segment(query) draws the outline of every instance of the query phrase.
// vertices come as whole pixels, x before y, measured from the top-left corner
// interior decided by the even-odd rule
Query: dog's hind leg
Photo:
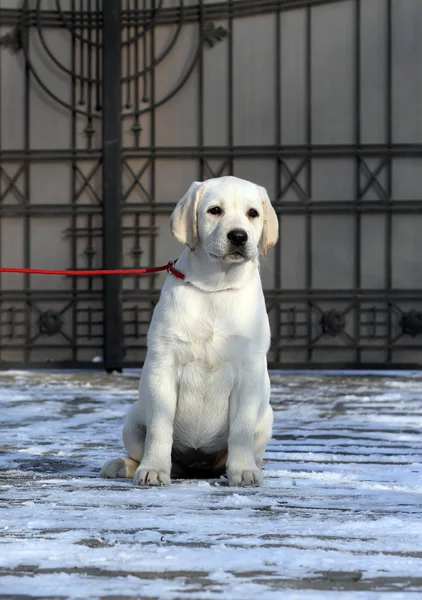
[[[127,457],[119,457],[119,458],[111,460],[105,463],[100,473],[100,477],[107,478],[133,478],[134,474],[136,470],[139,465],[139,463]]]
[[[145,427],[139,424],[135,417],[133,409],[127,415],[123,429],[123,440],[128,456],[114,459],[105,463],[100,473],[100,477],[107,478],[133,478],[141,460],[144,452],[145,436]]]
[[[256,464],[258,468],[261,468],[264,463],[263,459],[266,447],[270,438],[272,434],[273,414],[271,406],[268,406],[267,410],[264,416],[257,426],[254,437],[254,455]]]

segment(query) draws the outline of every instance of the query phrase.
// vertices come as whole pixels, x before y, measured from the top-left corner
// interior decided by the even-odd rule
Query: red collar
[[[174,266],[177,261],[177,260],[178,259],[169,261],[167,267],[167,271],[171,273],[176,277],[182,280],[186,279],[185,278],[185,275],[181,272],[174,267],[176,266]]]

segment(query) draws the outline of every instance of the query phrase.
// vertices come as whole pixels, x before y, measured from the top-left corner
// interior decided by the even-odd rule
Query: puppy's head
[[[170,221],[172,234],[181,242],[188,245],[193,250],[200,244],[211,259],[237,263],[255,258],[259,251],[265,257],[268,248],[274,245],[278,238],[278,220],[265,189],[248,181],[233,177],[222,177],[200,182],[194,182],[174,210]]]

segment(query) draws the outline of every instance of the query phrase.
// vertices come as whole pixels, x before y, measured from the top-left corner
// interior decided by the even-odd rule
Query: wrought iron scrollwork
[[[52,336],[60,332],[63,324],[63,320],[60,313],[56,312],[52,310],[48,310],[40,314],[37,322],[39,329],[40,333],[51,337]]]
[[[422,313],[415,310],[411,310],[411,311],[403,313],[402,317],[400,321],[400,326],[402,327],[403,333],[407,334],[413,337],[422,334]]]
[[[22,51],[32,77],[47,95],[60,106],[88,119],[84,130],[89,146],[95,132],[94,121],[102,118],[101,95],[102,44],[102,11],[99,0],[74,0],[75,10],[65,10],[62,0],[55,0],[55,10],[48,10],[43,0],[24,0],[17,25],[0,39],[0,44],[15,51]],[[178,7],[164,8],[162,0],[147,2],[137,0],[133,3],[122,3],[121,18],[123,71],[121,79],[122,95],[122,119],[133,119],[131,129],[137,142],[142,131],[141,116],[158,108],[173,98],[189,79],[197,65],[204,43],[211,48],[229,34],[223,26],[216,26],[211,20],[204,21],[204,14],[196,7],[197,20],[201,25],[196,44],[188,63],[183,66],[177,82],[172,89],[168,89],[161,97],[157,97],[153,89],[153,72],[169,55],[178,41],[184,24],[193,20],[193,6],[185,6],[185,0],[179,0]],[[33,59],[29,44],[36,39],[47,61],[63,75],[71,79],[76,99],[76,103],[70,103],[69,99],[47,85]],[[47,28],[52,22],[69,36],[72,68],[59,58],[50,44],[46,34]],[[155,50],[155,27],[158,23],[174,26],[172,34],[159,52]]]
[[[353,302],[349,304],[342,310],[335,309],[325,310],[319,306],[317,303],[310,301],[309,306],[318,316],[318,322],[320,326],[320,331],[312,341],[313,346],[325,335],[341,338],[347,345],[353,345],[355,340],[347,333],[348,315],[354,306]]]
[[[346,326],[346,322],[345,315],[334,309],[329,311],[322,314],[320,322],[324,333],[334,336],[338,335],[344,332]]]
[[[222,41],[228,34],[228,30],[221,26],[216,26],[212,21],[206,24],[204,31],[204,39],[207,44],[212,48],[217,42]]]
[[[9,48],[15,53],[22,49],[21,31],[17,26],[9,32],[0,37],[0,46],[5,46],[3,47]]]

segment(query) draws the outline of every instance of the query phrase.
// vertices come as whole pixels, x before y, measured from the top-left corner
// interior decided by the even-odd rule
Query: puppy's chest
[[[217,368],[223,363],[228,362],[235,363],[242,360],[248,353],[251,342],[245,334],[237,329],[227,319],[212,315],[203,314],[198,316],[193,315],[189,318],[181,319],[174,332],[176,357],[180,365],[196,362],[209,369]]]

